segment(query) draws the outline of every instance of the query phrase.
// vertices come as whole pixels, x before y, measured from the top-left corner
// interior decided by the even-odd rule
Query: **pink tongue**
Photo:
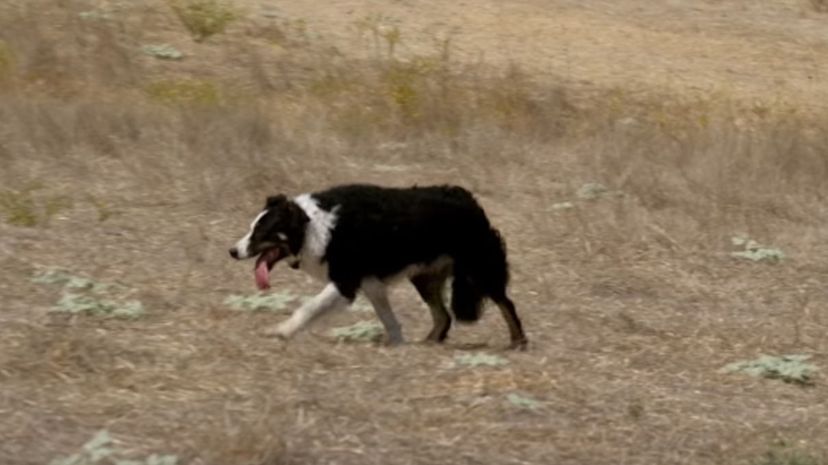
[[[268,266],[266,260],[260,260],[255,269],[255,280],[257,285],[260,290],[265,290],[270,288],[269,279],[269,271]]]

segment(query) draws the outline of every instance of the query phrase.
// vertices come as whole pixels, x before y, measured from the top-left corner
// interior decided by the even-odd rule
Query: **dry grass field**
[[[821,1],[674,0],[358,1],[146,0],[5,0],[0,3],[0,431],[0,465],[162,464],[225,465],[329,464],[820,465],[828,463],[828,198],[828,8]],[[513,272],[511,291],[531,341],[528,352],[509,352],[506,326],[492,307],[477,326],[456,326],[443,347],[417,343],[431,327],[427,309],[410,286],[400,285],[391,296],[409,343],[395,349],[371,342],[337,341],[330,330],[375,318],[363,304],[320,321],[288,343],[261,336],[261,328],[279,321],[321,286],[282,265],[273,273],[272,310],[237,310],[227,298],[256,294],[251,269],[226,255],[270,193],[296,194],[351,180],[394,185],[457,183],[474,191],[506,238]],[[803,354],[818,369],[806,383],[723,372],[722,366],[764,355]],[[496,355],[497,365],[464,365],[462,356]],[[108,446],[85,444],[102,430],[113,438]],[[759,243],[746,252],[733,238],[747,237]]]

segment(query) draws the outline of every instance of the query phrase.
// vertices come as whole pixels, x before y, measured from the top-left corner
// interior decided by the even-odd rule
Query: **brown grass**
[[[39,229],[0,224],[0,332],[0,463],[41,464],[73,452],[99,429],[107,428],[129,454],[175,453],[183,464],[344,463],[348,464],[475,463],[704,464],[756,462],[780,438],[815,456],[828,452],[824,381],[810,389],[716,372],[724,364],[764,353],[810,353],[817,365],[826,365],[826,215],[827,117],[774,101],[745,102],[725,94],[696,97],[603,88],[577,89],[520,70],[455,61],[441,48],[414,58],[352,58],[330,49],[325,42],[283,39],[289,30],[251,15],[204,44],[193,44],[162,1],[113,10],[105,21],[79,18],[87,2],[13,2],[0,6],[0,37],[14,58],[12,76],[0,81],[0,184],[14,192],[40,182],[42,198],[64,198],[72,203]],[[455,328],[446,347],[336,345],[327,330],[366,317],[350,312],[332,316],[287,344],[262,338],[257,331],[284,315],[234,312],[221,303],[230,294],[253,291],[249,270],[227,259],[225,252],[268,193],[302,191],[355,180],[397,185],[454,182],[473,188],[507,239],[513,266],[513,291],[533,345],[527,353],[505,353],[506,328],[492,311],[476,326]],[[30,282],[37,266],[61,267],[133,288],[150,315],[130,322],[48,313],[60,291]],[[787,258],[779,265],[747,263],[729,257],[729,237],[742,232],[785,251]],[[409,341],[428,332],[427,310],[404,285],[393,298]],[[475,369],[451,367],[453,357],[471,343],[508,358],[508,366]],[[159,98],[152,85],[186,82],[210,86],[209,98]],[[185,47],[186,60],[170,63],[141,54],[141,45],[163,39]],[[319,287],[281,268],[273,287],[308,296]],[[589,181],[603,183],[612,193],[590,201],[576,198],[577,189]],[[520,410],[505,399],[516,391],[543,403],[537,411]],[[280,48],[257,33],[280,27]],[[552,204],[567,201],[575,208],[555,209]]]
[[[809,0],[809,2],[814,11],[821,12],[828,12],[828,1],[824,0]]]

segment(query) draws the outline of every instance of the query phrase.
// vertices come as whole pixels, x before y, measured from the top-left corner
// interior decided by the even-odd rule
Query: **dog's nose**
[[[239,257],[238,250],[236,247],[232,247],[229,251],[230,256],[235,259],[238,259]]]

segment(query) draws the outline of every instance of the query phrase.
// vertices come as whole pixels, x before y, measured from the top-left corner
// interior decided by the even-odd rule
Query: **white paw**
[[[275,326],[265,329],[263,332],[264,335],[270,337],[276,337],[282,339],[287,339],[291,337],[295,332],[295,328],[293,324],[288,320]]]

